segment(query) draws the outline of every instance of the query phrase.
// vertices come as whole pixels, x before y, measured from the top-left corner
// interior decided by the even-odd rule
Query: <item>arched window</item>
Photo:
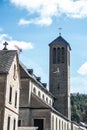
[[[38,96],[41,97],[41,94],[39,90],[38,92]]]
[[[66,62],[65,61],[65,51],[64,47],[61,48],[62,56],[62,63]]]
[[[66,54],[65,53],[65,50],[63,46],[62,48],[62,55]]]
[[[59,65],[60,61],[60,48],[58,46],[57,51],[57,62]]]
[[[42,97],[44,101],[44,93],[42,96]]]
[[[53,48],[53,64],[56,64],[56,48]]]
[[[46,96],[46,101],[48,104],[48,98]]]
[[[33,91],[36,95],[36,88],[34,88]]]
[[[15,93],[15,109],[17,106],[17,90]]]
[[[51,99],[49,102],[50,106],[51,104]]]
[[[16,65],[14,63],[14,72],[13,77],[15,81],[16,79]]]

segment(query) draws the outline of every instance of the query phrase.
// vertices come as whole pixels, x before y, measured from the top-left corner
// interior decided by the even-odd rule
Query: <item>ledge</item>
[[[37,127],[18,127],[18,130],[37,130],[39,128]]]

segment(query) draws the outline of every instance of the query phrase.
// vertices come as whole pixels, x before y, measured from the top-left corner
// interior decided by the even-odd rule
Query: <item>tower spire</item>
[[[61,37],[61,32],[59,32],[59,34],[60,36],[55,39],[49,44],[50,48],[50,58],[49,58],[50,60],[49,65],[50,69],[49,80],[49,87],[50,85],[49,89],[51,93],[55,96],[56,100],[55,100],[53,105],[55,109],[61,113],[65,116],[70,120],[71,118],[70,99],[70,77],[69,79],[70,75],[70,49],[71,51],[69,43]],[[59,28],[59,31],[61,31],[61,28]]]
[[[59,36],[61,36],[61,32],[62,28],[61,27],[57,28],[59,29]]]

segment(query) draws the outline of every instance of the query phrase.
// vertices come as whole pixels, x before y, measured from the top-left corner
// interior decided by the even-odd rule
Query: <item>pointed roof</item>
[[[17,52],[16,50],[1,50],[0,53],[0,73],[2,74],[6,73],[5,74],[9,72],[13,59]]]
[[[49,45],[56,44],[65,44],[69,46],[70,50],[71,50],[70,44],[61,36],[58,37],[49,44]]]
[[[30,74],[28,71],[27,67],[21,62],[19,62],[20,68],[20,72],[21,78],[30,78],[34,81],[39,85],[40,85],[41,89],[43,89],[43,91],[44,91],[53,98],[55,98],[53,94],[52,96],[52,93],[47,90],[48,89],[44,87],[43,83],[39,82],[37,79],[35,74]],[[22,70],[21,71],[21,69],[22,69]],[[23,72],[23,70],[24,70],[24,71]]]

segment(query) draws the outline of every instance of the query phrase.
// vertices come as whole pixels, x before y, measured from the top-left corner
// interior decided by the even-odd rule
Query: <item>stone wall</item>
[[[50,110],[42,109],[35,109],[37,110],[32,110],[32,126],[34,122],[34,119],[44,119],[44,130],[46,130],[50,129],[51,123],[50,125],[51,121],[50,123],[51,116],[50,112],[52,112]]]

